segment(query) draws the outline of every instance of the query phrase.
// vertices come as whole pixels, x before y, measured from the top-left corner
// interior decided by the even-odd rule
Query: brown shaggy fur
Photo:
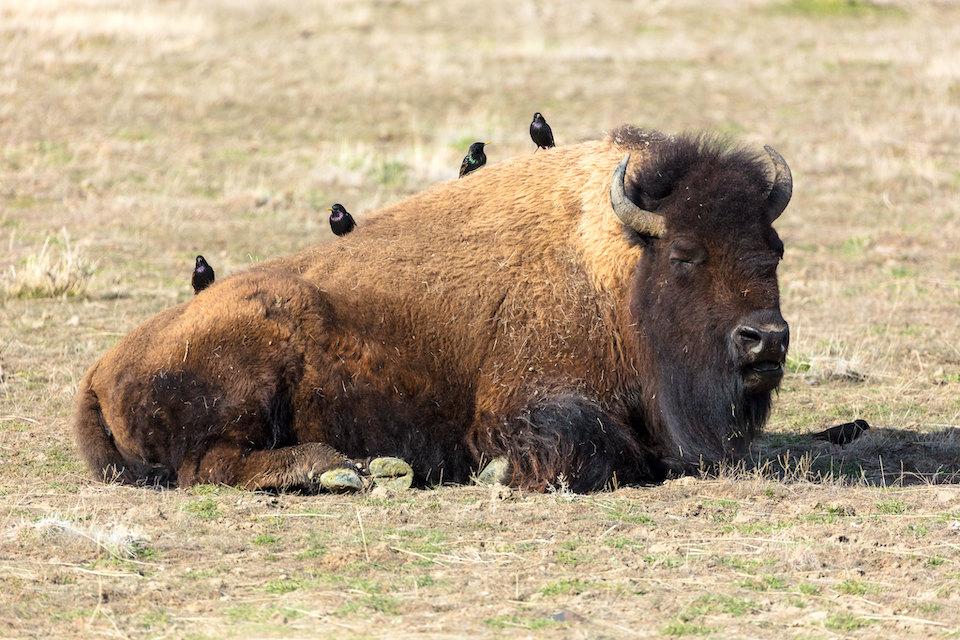
[[[352,234],[224,279],[185,303],[157,315],[124,338],[91,368],[81,383],[75,427],[79,447],[95,476],[119,481],[169,484],[224,483],[251,488],[312,488],[321,471],[369,456],[398,455],[412,464],[419,484],[466,481],[484,459],[507,455],[513,485],[542,490],[563,475],[576,491],[600,488],[615,478],[620,483],[662,479],[666,461],[716,460],[737,450],[763,425],[770,393],[754,409],[733,380],[739,373],[727,363],[725,333],[745,313],[778,308],[775,272],[766,266],[743,270],[736,258],[770,251],[778,241],[761,208],[767,181],[764,165],[753,157],[700,139],[673,139],[624,127],[602,140],[551,149],[482,168],[460,180],[442,183],[379,212]],[[632,185],[662,190],[669,230],[662,239],[644,239],[625,229],[609,207],[611,172],[627,150],[633,154],[628,174]],[[697,237],[711,257],[700,279],[670,275],[664,249],[679,236]],[[718,390],[702,394],[720,405],[694,408],[704,419],[661,399],[672,385],[686,394],[701,384]],[[671,171],[669,184],[650,175],[652,162]],[[731,402],[757,415],[728,417]]]

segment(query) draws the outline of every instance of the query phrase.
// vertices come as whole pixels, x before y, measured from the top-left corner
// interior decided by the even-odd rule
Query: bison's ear
[[[646,197],[640,192],[639,205],[627,196],[624,183],[626,171],[631,155],[627,154],[614,170],[610,190],[611,205],[615,213],[623,223],[643,236],[660,237],[665,231],[665,224],[663,216],[655,212],[661,202]]]
[[[771,222],[779,217],[787,206],[792,196],[792,175],[789,167],[781,155],[771,146],[764,146],[771,160],[774,168],[774,177],[770,191],[767,197],[767,216]]]

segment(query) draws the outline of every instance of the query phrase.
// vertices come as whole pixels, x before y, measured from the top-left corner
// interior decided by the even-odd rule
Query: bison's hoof
[[[477,477],[477,483],[489,485],[501,484],[505,484],[507,480],[508,462],[507,458],[503,457],[499,457],[492,460],[481,472]]]
[[[332,492],[353,492],[363,489],[363,482],[359,474],[353,469],[343,467],[339,467],[327,471],[320,475],[319,482],[322,488]]]
[[[410,488],[413,480],[413,471],[410,465],[400,458],[392,457],[379,457],[370,461],[368,468],[371,479],[375,487],[384,487],[390,490],[402,491]]]

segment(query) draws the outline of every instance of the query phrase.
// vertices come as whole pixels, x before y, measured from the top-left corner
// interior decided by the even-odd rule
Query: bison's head
[[[651,429],[664,444],[664,455],[677,456],[688,463],[741,454],[768,417],[771,393],[782,381],[790,329],[780,313],[777,267],[785,247],[771,225],[791,200],[792,180],[788,166],[776,151],[766,146],[766,154],[753,154],[741,149],[729,150],[709,139],[683,137],[647,142],[648,161],[632,174],[628,173],[629,154],[612,173],[611,206],[627,228],[629,240],[645,245],[633,284],[631,311],[637,324],[641,353],[652,382],[642,389]]]

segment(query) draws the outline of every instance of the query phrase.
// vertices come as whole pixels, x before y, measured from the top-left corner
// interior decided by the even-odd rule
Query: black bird
[[[461,165],[459,176],[461,178],[473,171],[485,165],[487,159],[484,152],[484,146],[488,143],[482,142],[474,142],[469,148],[467,155],[465,156]]]
[[[833,444],[840,445],[845,445],[854,441],[870,428],[868,423],[862,419],[856,419],[855,421],[834,426],[812,435],[812,439],[827,441]]]
[[[214,283],[215,278],[215,274],[214,270],[201,254],[196,257],[196,264],[192,274],[191,282],[195,295],[199,293]]]
[[[329,220],[330,226],[333,233],[338,236],[343,236],[351,232],[356,225],[354,220],[349,212],[344,208],[342,204],[336,203],[330,209],[331,213]]]
[[[534,115],[529,129],[531,138],[537,146],[537,151],[541,148],[550,148],[555,147],[554,136],[551,128],[544,118],[541,113],[537,112]]]

